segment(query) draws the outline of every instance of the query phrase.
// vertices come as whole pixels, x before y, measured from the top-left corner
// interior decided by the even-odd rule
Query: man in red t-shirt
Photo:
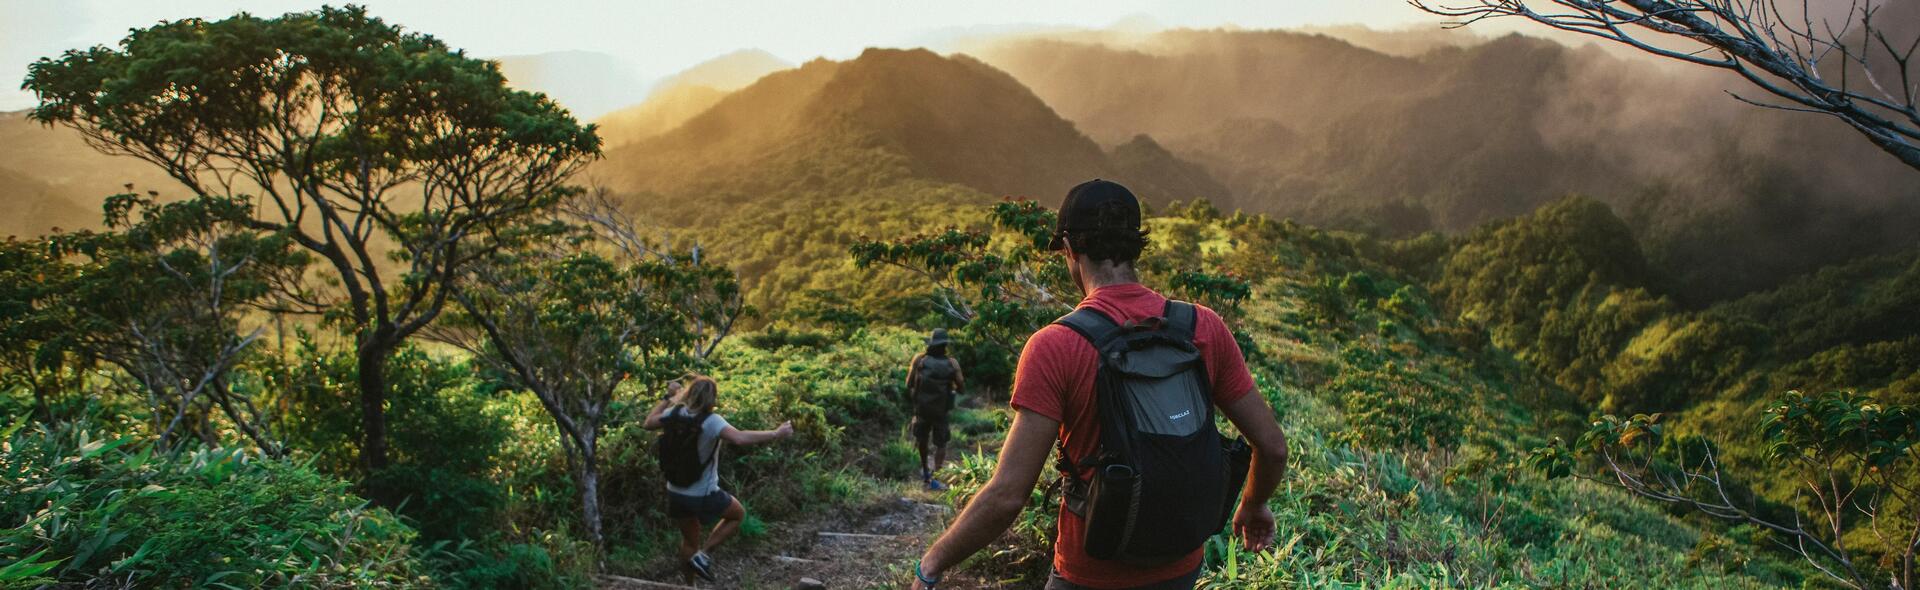
[[[1056,441],[1062,443],[1074,464],[1096,452],[1100,437],[1093,392],[1099,357],[1091,344],[1070,328],[1052,324],[1036,332],[1025,345],[1015,375],[1012,405],[1018,412],[1002,449],[995,474],[954,523],[925,553],[916,569],[914,588],[935,588],[942,574],[999,537],[1022,511]],[[1138,200],[1120,184],[1096,179],[1072,188],[1061,208],[1052,249],[1063,250],[1072,276],[1085,296],[1079,306],[1095,308],[1119,324],[1162,315],[1167,299],[1139,283],[1134,264],[1146,242]],[[1250,551],[1265,550],[1274,538],[1274,518],[1267,504],[1286,466],[1286,440],[1263,396],[1258,394],[1237,343],[1218,314],[1198,305],[1194,341],[1205,363],[1212,401],[1257,450],[1232,528]],[[1200,573],[1200,547],[1184,558],[1150,567],[1092,558],[1084,550],[1085,521],[1062,508],[1048,590],[1088,588],[1191,589]]]

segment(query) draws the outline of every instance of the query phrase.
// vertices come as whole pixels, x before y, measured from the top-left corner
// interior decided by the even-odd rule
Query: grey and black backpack
[[[656,458],[668,484],[685,488],[699,482],[712,462],[718,458],[717,448],[704,462],[700,458],[702,451],[700,444],[704,424],[712,412],[691,413],[681,409],[667,411],[660,419],[664,431],[656,443]]]
[[[953,384],[958,374],[957,364],[949,357],[937,357],[929,355],[919,355],[915,361],[915,390],[911,392],[916,415],[931,417],[945,416],[954,405]]]
[[[1120,324],[1095,309],[1081,308],[1056,321],[1085,337],[1100,355],[1094,402],[1101,429],[1098,450],[1075,466],[1070,463],[1062,446],[1058,458],[1068,509],[1086,520],[1085,550],[1091,557],[1146,565],[1164,563],[1187,556],[1225,526],[1245,477],[1251,450],[1242,439],[1227,439],[1216,430],[1206,368],[1194,341],[1197,314],[1193,304],[1169,300],[1162,317]]]

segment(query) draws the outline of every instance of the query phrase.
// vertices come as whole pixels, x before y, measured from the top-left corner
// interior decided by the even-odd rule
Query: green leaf
[[[0,582],[29,582],[34,578],[58,566],[63,560],[41,562],[37,561],[46,554],[49,550],[42,550],[13,563],[0,568]]]
[[[135,440],[130,436],[124,436],[108,441],[94,441],[89,443],[81,448],[84,454],[79,458],[83,460],[93,458],[124,445]]]

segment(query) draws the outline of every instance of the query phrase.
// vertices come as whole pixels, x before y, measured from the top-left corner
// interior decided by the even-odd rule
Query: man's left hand
[[[1266,505],[1250,506],[1243,503],[1233,521],[1233,532],[1243,540],[1244,546],[1248,551],[1261,551],[1271,546],[1275,535],[1275,517]]]

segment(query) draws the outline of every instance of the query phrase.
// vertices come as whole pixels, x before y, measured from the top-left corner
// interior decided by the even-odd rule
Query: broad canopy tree
[[[74,128],[102,152],[139,158],[161,168],[197,198],[258,194],[247,227],[285,237],[322,261],[330,297],[305,310],[345,324],[355,336],[362,419],[361,463],[371,472],[387,466],[384,363],[403,341],[432,322],[448,304],[448,283],[558,202],[570,175],[600,152],[593,126],[581,124],[545,96],[509,89],[496,64],[464,55],[433,37],[400,29],[351,6],[266,18],[242,14],[218,22],[189,18],[134,31],[117,46],[76,50],[32,64],[26,84],[39,98],[32,119]]]

